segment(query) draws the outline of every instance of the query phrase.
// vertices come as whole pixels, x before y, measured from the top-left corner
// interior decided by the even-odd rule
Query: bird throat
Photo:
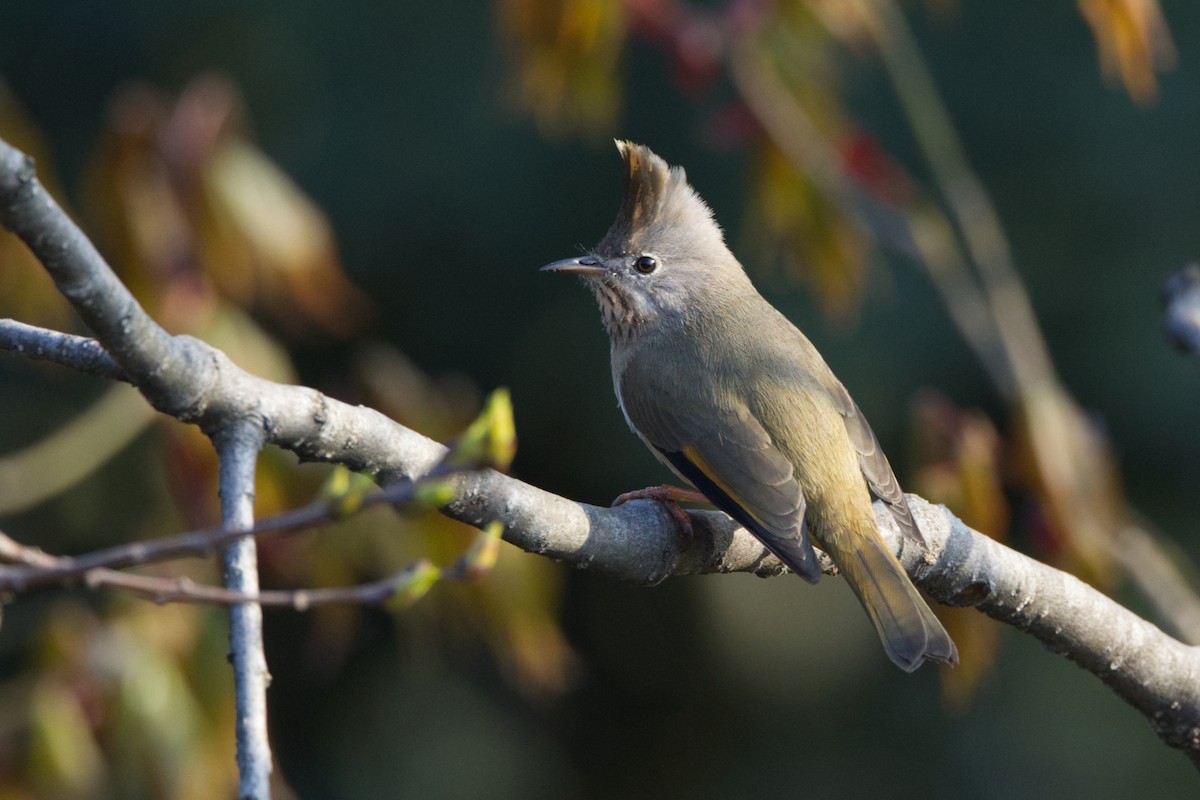
[[[642,302],[619,286],[613,285],[606,280],[588,280],[600,308],[604,326],[613,343],[627,344],[633,341],[650,317]]]

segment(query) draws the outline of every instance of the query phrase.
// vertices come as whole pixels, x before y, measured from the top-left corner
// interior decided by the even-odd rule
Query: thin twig
[[[45,360],[70,367],[77,371],[116,381],[131,382],[124,370],[97,340],[87,337],[57,332],[5,318],[0,320],[0,348],[37,360]]]
[[[131,591],[157,603],[178,602],[217,605],[232,605],[250,603],[265,607],[288,608],[297,611],[307,611],[318,607],[338,604],[381,605],[395,597],[397,585],[415,568],[410,564],[401,571],[379,580],[345,587],[332,587],[286,590],[262,590],[252,595],[220,587],[196,583],[186,578],[166,578],[131,574],[110,570],[99,570],[87,575],[88,586],[105,587]],[[439,576],[443,579],[454,579],[447,576]]]
[[[74,557],[60,557],[52,564],[32,563],[22,555],[18,545],[6,536],[0,535],[0,560],[8,563],[0,567],[0,593],[15,594],[47,586],[66,585],[99,568],[117,569],[182,557],[202,557],[210,555],[231,542],[244,537],[304,530],[336,518],[328,503],[317,502],[264,519],[245,531],[231,530],[224,526],[196,530],[173,536],[119,545]]]
[[[453,479],[460,467],[442,461],[417,481],[401,481],[378,491],[355,498],[355,508],[347,510],[339,499],[317,500],[304,506],[260,519],[246,530],[231,529],[223,525],[119,545],[76,556],[43,557],[42,551],[23,545],[0,532],[0,594],[14,595],[45,587],[67,585],[101,569],[119,569],[186,557],[208,557],[232,542],[249,537],[300,532],[345,518],[349,514],[380,505],[402,505],[411,503],[424,485],[445,479]],[[472,465],[464,465],[462,469],[469,470]]]
[[[255,595],[220,587],[197,583],[189,577],[170,577],[133,574],[104,567],[92,568],[81,576],[82,582],[90,588],[109,588],[133,592],[157,603],[177,602],[222,605],[253,603],[268,607],[282,607],[305,611],[320,606],[341,603],[368,605],[381,604],[394,596],[396,586],[414,567],[410,565],[391,576],[377,581],[346,587],[287,590],[261,590]],[[37,548],[22,545],[0,531],[0,560],[51,569],[69,567],[70,558],[48,554]],[[454,577],[442,574],[443,580]]]

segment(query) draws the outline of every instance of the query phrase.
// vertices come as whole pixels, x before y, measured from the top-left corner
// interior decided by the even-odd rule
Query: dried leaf
[[[961,662],[954,670],[940,670],[941,698],[944,708],[955,713],[965,713],[971,705],[979,690],[992,675],[997,662],[1001,639],[1002,624],[979,613],[974,608],[957,608],[937,606],[936,613],[958,648]]]
[[[995,428],[985,415],[977,411],[964,411],[940,394],[930,392],[919,396],[912,407],[917,468],[911,488],[932,502],[944,504],[971,527],[1000,541],[1005,541],[1010,515],[1003,489],[1000,462],[1001,443]],[[958,647],[961,661],[958,668],[941,672],[942,699],[947,708],[960,712],[966,709],[994,667],[1000,642],[999,624],[971,610],[937,606],[936,612]]]
[[[503,0],[497,4],[497,24],[508,49],[520,108],[532,116],[541,130],[553,134],[572,132],[595,137],[607,136],[615,125],[620,97],[618,70],[625,38],[622,3],[615,0]]]
[[[212,288],[239,306],[268,318],[281,330],[298,337],[320,333],[345,338],[360,330],[373,314],[370,302],[343,274],[328,219],[287,176],[241,133],[239,96],[229,81],[205,75],[190,84],[176,102],[155,88],[137,84],[122,90],[111,105],[108,130],[87,171],[85,199],[97,238],[116,263],[125,282],[156,316],[171,316],[176,329],[187,329],[210,311]]]
[[[1110,585],[1116,576],[1111,551],[1113,538],[1126,522],[1126,502],[1112,451],[1107,439],[1061,387],[1056,384],[1043,383],[1020,396],[1016,422],[1018,440],[1017,461],[1018,473],[1023,482],[1036,496],[1047,539],[1043,544],[1069,571],[1079,573],[1102,586]]]
[[[1176,60],[1176,53],[1167,23],[1157,0],[1078,0],[1080,11],[1091,28],[1096,41],[1101,69],[1107,78],[1119,78],[1134,101],[1142,105],[1153,103],[1157,98],[1158,90],[1156,74],[1172,68]]]
[[[123,87],[108,105],[107,128],[84,170],[82,199],[89,232],[119,275],[143,305],[155,316],[164,316],[167,295],[180,284],[194,284],[199,280],[192,228],[160,151],[160,131],[171,110],[171,97],[147,84],[136,83]],[[175,303],[169,323],[177,329],[189,330],[195,316],[204,316],[204,309],[194,313],[185,304]],[[196,287],[202,295],[204,286]]]
[[[343,339],[360,330],[371,315],[370,302],[344,276],[327,218],[280,169],[255,147],[239,139],[228,139],[217,146],[205,164],[198,189],[203,211],[196,221],[198,250],[207,273],[212,275],[220,289],[244,305],[268,316],[274,323],[295,336],[310,334],[313,326],[329,334]]]
[[[1000,459],[1002,442],[991,421],[980,411],[965,411],[937,392],[925,392],[913,403],[913,423],[917,466],[913,490],[935,503],[945,504],[969,526],[999,541],[1005,541],[1011,514],[1004,493]]]
[[[791,161],[771,144],[765,143],[759,148],[754,180],[753,223],[766,229],[754,239],[773,242],[775,250],[781,252],[790,275],[809,284],[825,311],[834,316],[846,316],[858,310],[865,287],[866,243],[835,203],[824,197],[807,177],[795,169]]]

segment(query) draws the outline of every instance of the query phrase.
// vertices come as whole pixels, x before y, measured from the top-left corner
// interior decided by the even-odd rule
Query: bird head
[[[670,166],[647,147],[620,140],[616,143],[625,167],[625,189],[618,215],[602,241],[588,254],[547,264],[542,271],[578,274],[595,294],[607,329],[614,342],[628,342],[656,328],[683,324],[689,313],[704,298],[750,287],[742,267],[729,251],[710,208],[688,183],[683,168]]]

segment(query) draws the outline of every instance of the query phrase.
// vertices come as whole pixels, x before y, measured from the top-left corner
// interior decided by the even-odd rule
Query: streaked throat
[[[600,308],[604,326],[613,342],[625,344],[633,340],[652,315],[644,302],[632,294],[611,283],[609,279],[588,281]]]

